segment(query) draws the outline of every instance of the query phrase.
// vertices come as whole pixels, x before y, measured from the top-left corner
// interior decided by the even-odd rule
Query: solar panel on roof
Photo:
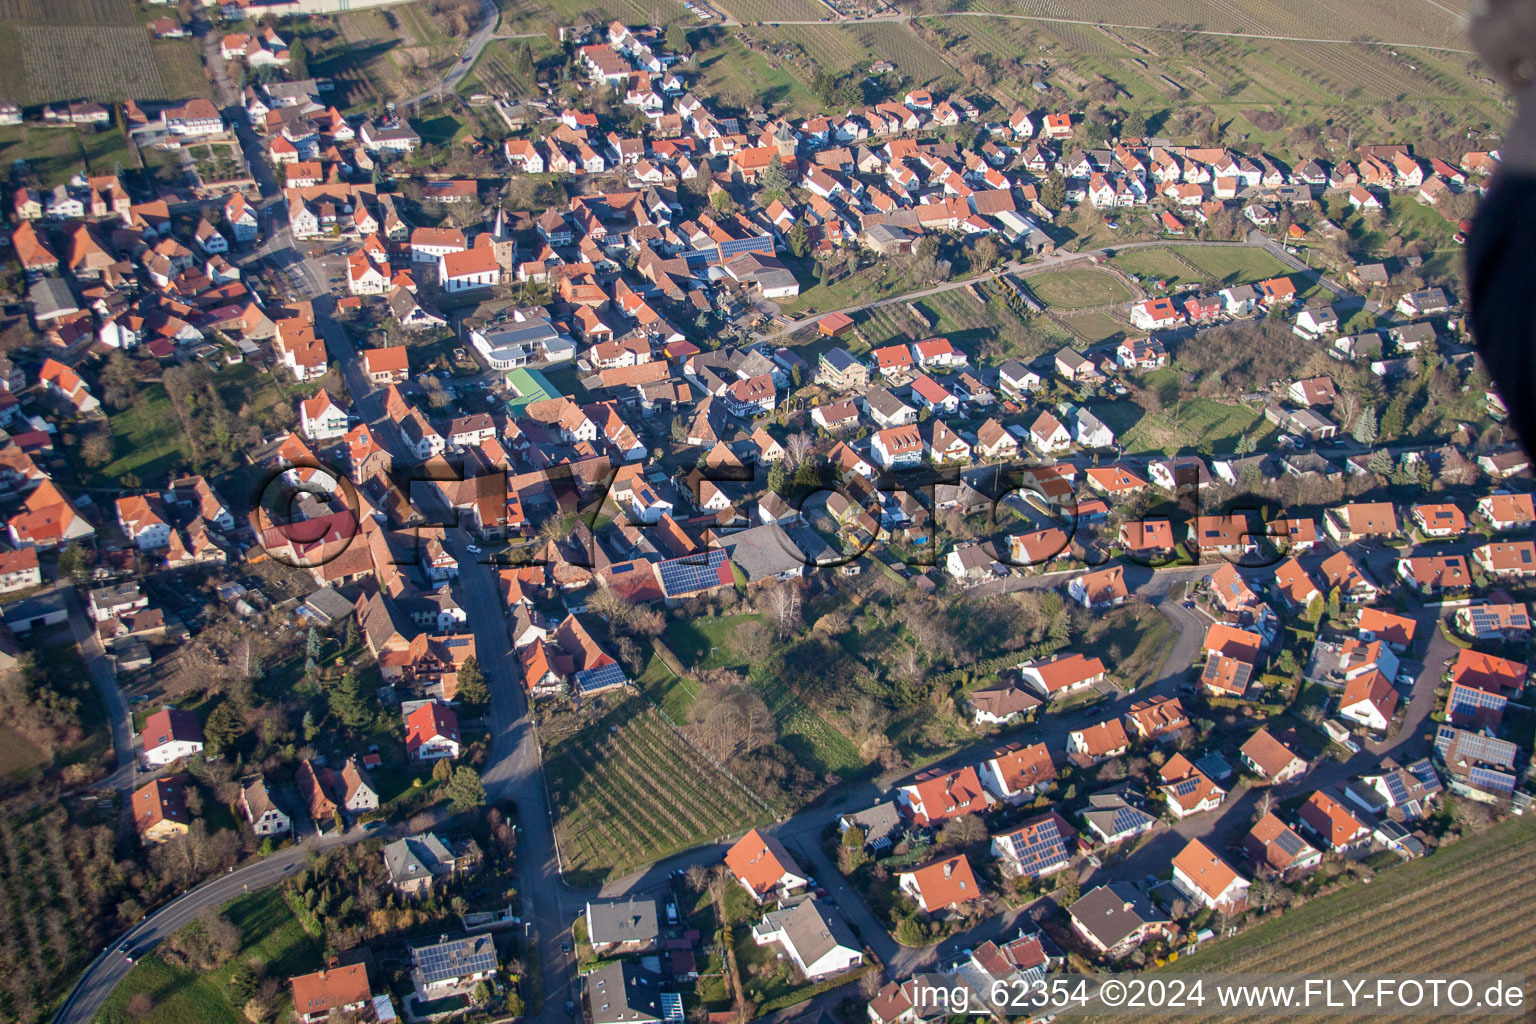
[[[663,590],[668,596],[688,593],[720,585],[720,569],[725,561],[725,552],[719,548],[708,552],[704,558],[692,555],[659,563],[658,568]]]
[[[1118,834],[1142,827],[1151,820],[1150,816],[1132,807],[1123,807],[1116,812],[1113,821],[1112,834]]]
[[[626,677],[621,666],[616,663],[612,663],[599,668],[579,671],[574,675],[579,692],[588,693],[622,685],[626,682]]]
[[[1478,767],[1473,767],[1469,774],[1469,779],[1472,784],[1481,788],[1504,792],[1512,792],[1515,786],[1515,777],[1511,774]]]
[[[1174,790],[1177,795],[1181,797],[1190,795],[1200,788],[1202,780],[1197,777],[1191,777],[1180,781],[1175,784]]]
[[[1392,806],[1398,806],[1408,801],[1408,793],[1401,774],[1397,772],[1392,772],[1385,776],[1384,780]]]
[[[1298,855],[1305,849],[1307,844],[1292,830],[1286,829],[1276,837],[1275,842],[1287,855],[1294,857]]]

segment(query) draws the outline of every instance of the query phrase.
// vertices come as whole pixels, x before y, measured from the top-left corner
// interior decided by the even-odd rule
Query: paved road
[[[405,101],[406,105],[413,106],[436,96],[453,91],[456,86],[472,69],[486,46],[494,36],[499,19],[498,10],[493,0],[480,0],[483,22],[472,36],[469,44],[455,63],[438,83],[431,88]]]
[[[115,771],[96,785],[110,787],[118,792],[120,813],[120,835],[127,835],[132,826],[131,797],[135,781],[135,742],[128,707],[117,681],[114,667],[102,648],[92,623],[72,586],[62,585],[62,589],[69,612],[69,619],[72,632],[107,711],[111,729],[116,762]]]
[[[311,839],[207,881],[161,908],[115,940],[88,966],[74,989],[53,1019],[53,1024],[90,1024],[108,997],[132,967],[118,950],[125,940],[140,955],[184,926],[206,910],[215,909],[245,893],[277,882],[301,866],[312,853],[356,842],[370,835],[359,828],[345,834]]]

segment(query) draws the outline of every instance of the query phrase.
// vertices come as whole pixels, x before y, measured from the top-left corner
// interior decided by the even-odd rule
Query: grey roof
[[[652,942],[660,935],[656,901],[648,898],[632,898],[621,900],[607,900],[589,901],[586,905],[586,917],[589,941],[595,945],[611,943]]]
[[[30,286],[28,294],[33,305],[35,317],[44,318],[78,311],[79,305],[68,283],[61,278],[45,277],[36,281]]]
[[[840,914],[813,899],[808,899],[794,906],[765,915],[765,921],[785,931],[785,942],[798,953],[801,962],[811,965],[837,947],[860,950],[861,946]]]
[[[902,828],[900,814],[894,801],[887,801],[863,810],[841,815],[839,820],[851,827],[858,827],[864,831],[867,844],[872,845],[884,840],[892,840]]]
[[[606,964],[587,975],[586,985],[592,1024],[644,1024],[663,1020],[660,996],[660,976],[636,964],[623,962]]]
[[[838,372],[844,372],[858,365],[854,357],[843,348],[832,348],[822,354],[821,359]]]
[[[332,587],[322,587],[305,599],[305,606],[317,613],[328,621],[339,621],[351,616],[355,610],[354,604]]]
[[[425,985],[448,982],[480,973],[493,972],[499,967],[493,939],[491,935],[468,935],[450,939],[444,936],[434,943],[411,947],[410,952],[415,967]]]
[[[876,386],[868,389],[864,396],[864,400],[869,408],[888,418],[901,414],[904,409],[912,409],[885,388]]]
[[[1135,886],[1124,883],[1115,883],[1107,886],[1099,886],[1083,896],[1068,908],[1073,919],[1107,948],[1114,948],[1144,924],[1166,921],[1166,917],[1158,913]]]
[[[1090,796],[1091,806],[1083,812],[1083,818],[1093,830],[1106,839],[1135,830],[1144,829],[1156,820],[1129,802],[1119,793],[1103,793]]]
[[[750,583],[771,578],[785,572],[792,572],[803,568],[810,559],[796,544],[785,529],[776,522],[748,529],[722,537],[718,540],[731,562],[741,569]]]
[[[392,883],[398,885],[402,882],[444,873],[453,858],[446,845],[433,832],[424,832],[395,841],[383,847],[383,855]]]

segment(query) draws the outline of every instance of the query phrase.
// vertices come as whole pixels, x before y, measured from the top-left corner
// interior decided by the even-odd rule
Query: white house
[[[349,431],[349,415],[347,410],[326,391],[322,390],[312,398],[300,402],[301,420],[301,430],[308,439],[316,441],[326,441],[343,436]]]
[[[204,737],[197,715],[187,709],[163,708],[147,718],[140,733],[144,763],[157,767],[167,765],[200,752],[204,749]]]
[[[471,249],[441,254],[437,259],[439,283],[446,292],[455,293],[490,287],[499,283],[501,276],[501,267],[491,246],[478,245]]]
[[[808,899],[793,906],[768,913],[761,922],[753,927],[753,939],[758,946],[777,942],[808,980],[817,980],[844,972],[860,965],[863,961],[861,944],[838,912],[813,899]]]

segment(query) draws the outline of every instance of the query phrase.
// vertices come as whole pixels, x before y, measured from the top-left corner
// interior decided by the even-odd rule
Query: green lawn
[[[1221,286],[1251,283],[1291,273],[1285,265],[1262,249],[1243,245],[1226,246],[1193,246],[1171,247],[1171,251],[1177,253],[1206,272]]]
[[[7,786],[25,782],[37,775],[49,762],[48,753],[34,743],[20,730],[9,724],[0,724],[0,781]]]
[[[126,473],[133,472],[145,483],[160,480],[183,459],[183,430],[162,384],[154,383],[141,390],[132,404],[109,417],[109,426],[114,439],[116,458],[100,470],[99,477],[103,479],[117,479]]]
[[[781,67],[772,67],[760,52],[748,49],[735,33],[719,36],[719,46],[695,52],[690,70],[700,78],[693,90],[701,95],[709,95],[728,107],[744,109],[760,105],[771,111],[783,112],[793,116],[804,116],[821,112],[821,103],[796,76]]]
[[[1134,453],[1163,452],[1169,454],[1184,454],[1197,452],[1208,455],[1233,452],[1239,437],[1253,432],[1258,437],[1269,434],[1270,428],[1259,412],[1247,406],[1229,404],[1211,399],[1195,398],[1170,403],[1157,415],[1141,414],[1123,434],[1113,421],[1122,420],[1125,414],[1114,410],[1129,403],[1113,403],[1103,408],[1110,412],[1106,422],[1115,429],[1127,451]]]
[[[668,623],[662,639],[689,670],[697,670],[719,668],[742,669],[748,667],[748,659],[735,645],[735,636],[738,630],[750,623],[761,622],[763,617],[755,612],[735,615],[684,620],[678,619]]]
[[[1065,318],[1065,323],[1086,338],[1086,343],[1092,345],[1108,342],[1118,342],[1131,335],[1130,327],[1103,312],[1091,312]]]
[[[1128,301],[1133,297],[1123,282],[1105,271],[1087,268],[1051,271],[1027,277],[1027,285],[1039,300],[1049,306],[1060,309],[1081,309]]]
[[[208,974],[169,965],[157,954],[151,954],[135,966],[112,994],[96,1018],[97,1024],[137,1024],[146,1018],[161,1024],[244,1024],[245,1017],[227,989],[233,963]],[[242,945],[236,960],[262,963],[265,975],[284,980],[283,991],[287,992],[286,978],[322,968],[322,948],[304,932],[282,897],[280,887],[273,887],[236,899],[221,910],[241,933]],[[148,1018],[136,1017],[128,1011],[128,1002],[141,993],[147,995],[153,1008]]]
[[[119,169],[127,173],[137,166],[130,153],[124,132],[116,126],[103,130],[0,126],[0,161],[6,166],[19,159],[28,161],[42,183],[47,186],[61,183],[83,169],[94,175],[110,174]]]
[[[1154,281],[1163,279],[1170,287],[1199,280],[1198,276],[1186,265],[1179,260],[1165,246],[1127,250],[1116,254],[1111,261],[1117,268],[1129,274],[1133,274],[1143,279],[1143,284],[1150,289]]]

